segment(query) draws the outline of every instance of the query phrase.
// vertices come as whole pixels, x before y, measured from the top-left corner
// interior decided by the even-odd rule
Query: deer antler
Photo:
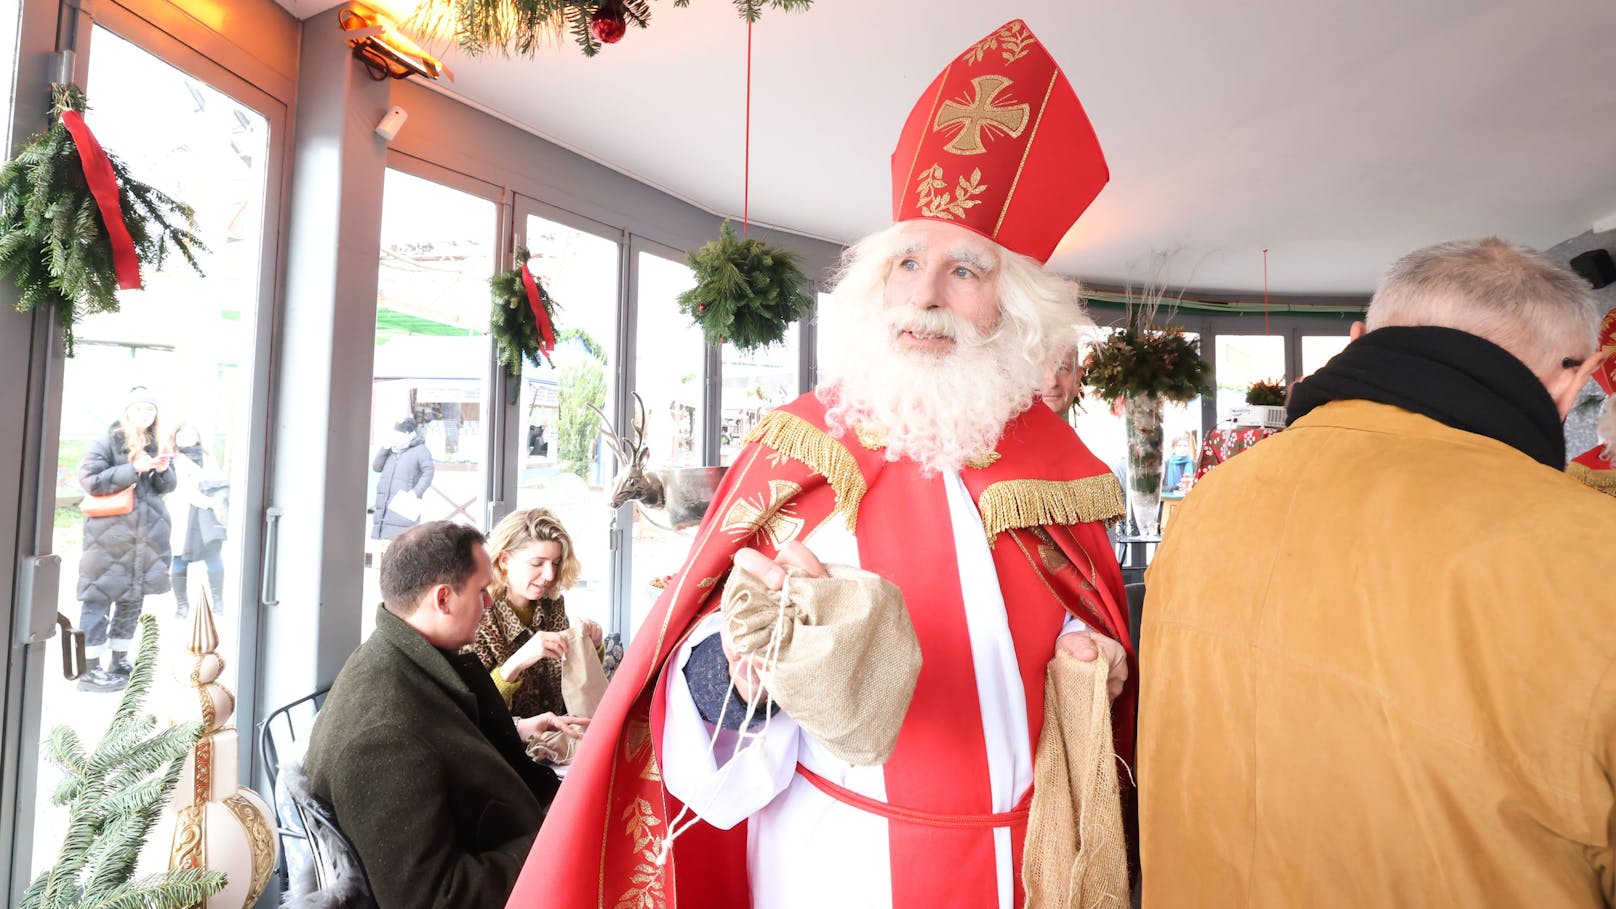
[[[649,446],[645,444],[646,417],[643,402],[638,394],[633,393],[637,415],[630,421],[631,435],[626,437],[618,433],[600,409],[590,405],[600,418],[606,440],[618,458],[621,468],[615,481],[611,504],[615,508],[630,500],[638,500],[648,507],[659,508],[664,504],[664,491],[661,479],[653,472],[647,472],[645,468],[650,452]]]

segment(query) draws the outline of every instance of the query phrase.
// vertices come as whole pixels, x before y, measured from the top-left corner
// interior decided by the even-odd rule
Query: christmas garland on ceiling
[[[651,18],[650,0],[423,0],[406,22],[406,28],[427,36],[453,40],[462,51],[475,56],[487,52],[533,56],[545,43],[558,42],[563,33],[570,35],[586,56],[595,56],[604,44],[614,44],[623,38],[629,25],[646,29]],[[766,6],[788,11],[808,8],[813,0],[730,0],[746,22],[757,22]],[[673,7],[687,7],[690,0],[672,0]]]
[[[815,302],[795,254],[780,247],[772,247],[755,238],[739,238],[727,220],[721,229],[721,237],[688,254],[687,263],[694,273],[696,286],[678,296],[679,309],[700,325],[709,344],[731,343],[743,351],[781,342],[789,324],[803,318]]]
[[[74,324],[87,315],[118,310],[118,289],[140,289],[140,266],[161,268],[172,246],[198,274],[203,274],[195,255],[207,249],[197,236],[194,209],[133,178],[119,159],[103,151],[82,120],[87,105],[83,90],[72,84],[52,85],[51,125],[28,141],[0,170],[0,273],[12,278],[21,292],[16,307],[25,313],[43,305],[55,308],[63,328],[68,356],[74,354]]]
[[[515,252],[515,267],[490,278],[493,301],[490,331],[497,344],[497,359],[513,379],[521,379],[524,360],[537,366],[541,364],[541,356],[547,363],[556,346],[556,337],[553,318],[557,305],[543,285],[531,272],[527,264],[531,256],[526,248],[518,247]]]

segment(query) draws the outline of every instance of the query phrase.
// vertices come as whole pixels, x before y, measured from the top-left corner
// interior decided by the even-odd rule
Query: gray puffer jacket
[[[411,435],[409,446],[400,453],[387,446],[378,451],[373,461],[372,470],[380,473],[377,483],[373,519],[372,538],[391,540],[416,524],[419,519],[394,512],[389,507],[394,496],[403,491],[410,491],[417,497],[423,497],[432,484],[435,471],[432,455],[419,433]]]
[[[162,496],[175,490],[177,479],[173,465],[160,472],[138,473],[127,458],[123,435],[115,425],[111,433],[92,444],[79,468],[79,484],[90,495],[109,495],[133,485],[135,489],[134,509],[126,515],[84,518],[83,551],[79,566],[77,597],[82,602],[108,603],[137,601],[146,596],[168,592],[171,588],[169,573],[171,557],[170,539],[171,519]],[[155,457],[157,449],[154,443],[145,449]]]

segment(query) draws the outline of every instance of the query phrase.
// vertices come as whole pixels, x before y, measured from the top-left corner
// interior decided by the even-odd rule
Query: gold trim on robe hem
[[[1047,480],[1017,479],[994,483],[984,490],[977,503],[990,544],[997,535],[1007,530],[1052,525],[1068,525],[1092,522],[1115,523],[1126,511],[1120,485],[1113,474],[1106,473],[1076,480]]]
[[[1575,479],[1582,483],[1608,495],[1616,496],[1616,470],[1595,470],[1581,463],[1571,462],[1566,469],[1568,474]]]
[[[837,511],[842,513],[848,530],[855,531],[859,505],[867,489],[866,482],[853,456],[841,443],[807,420],[782,410],[774,410],[764,417],[744,438],[749,443],[756,442],[784,456],[800,461],[827,480],[833,489]]]

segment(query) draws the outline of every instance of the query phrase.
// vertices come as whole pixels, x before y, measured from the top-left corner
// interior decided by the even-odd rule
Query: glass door
[[[62,559],[57,611],[84,635],[86,667],[73,678],[57,660],[53,640],[41,660],[30,656],[30,696],[42,699],[38,728],[24,724],[20,815],[32,813],[18,834],[18,866],[24,862],[21,845],[32,833],[31,867],[13,867],[16,887],[52,862],[61,845],[67,811],[49,804],[59,774],[37,758],[39,743],[57,724],[71,726],[88,746],[102,739],[139,644],[136,624],[141,614],[156,616],[162,665],[147,709],[164,719],[177,701],[175,671],[190,666],[186,648],[192,615],[211,608],[225,665],[221,681],[239,695],[236,723],[249,729],[257,616],[257,512],[262,498],[267,330],[276,239],[265,227],[279,219],[267,190],[279,181],[276,150],[285,110],[274,101],[144,26],[132,23],[129,32],[166,49],[164,58],[101,24],[91,29],[87,66],[88,123],[103,146],[124,161],[132,175],[195,208],[199,234],[206,246],[199,276],[175,256],[161,270],[143,269],[143,289],[119,293],[120,311],[83,318],[76,327],[76,355],[63,363],[58,440],[43,486],[54,510],[54,551]],[[88,515],[89,496],[134,489],[132,508],[125,514]]]
[[[385,175],[372,400],[370,499],[364,523],[367,559],[360,625],[365,637],[372,631],[379,594],[380,554],[394,537],[421,521],[450,520],[487,530],[487,467],[490,426],[487,383],[491,360],[489,330],[490,278],[495,272],[498,221],[495,201],[390,166]]]

